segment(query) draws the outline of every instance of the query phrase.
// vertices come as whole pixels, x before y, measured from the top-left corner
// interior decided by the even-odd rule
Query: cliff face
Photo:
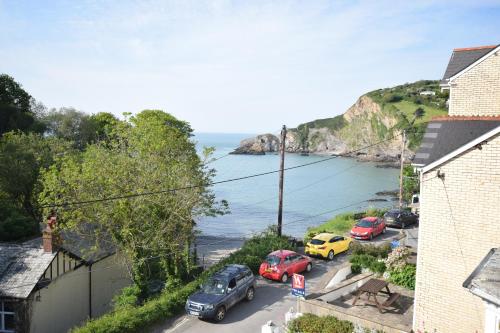
[[[415,83],[375,91],[362,96],[343,114],[332,118],[320,119],[300,125],[296,128],[288,129],[286,140],[286,151],[294,153],[308,152],[315,154],[344,154],[363,160],[387,162],[398,160],[401,149],[401,133],[397,125],[406,119],[406,125],[417,108],[422,107],[430,116],[440,112],[446,114],[446,110],[435,106],[439,100],[433,97],[422,101],[418,89],[428,89],[431,84],[439,91],[436,81],[420,81]],[[277,152],[279,148],[279,137],[271,134],[264,134],[255,138],[243,140],[234,153],[247,154],[263,154],[267,152]],[[409,155],[413,154],[412,148],[406,150]],[[372,145],[372,147],[358,151],[358,149]],[[385,142],[373,145],[385,140]]]

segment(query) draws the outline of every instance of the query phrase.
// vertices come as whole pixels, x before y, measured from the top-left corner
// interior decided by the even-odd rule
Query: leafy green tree
[[[299,126],[298,131],[300,146],[303,152],[308,151],[309,143],[309,128],[307,124],[306,124],[302,126]]]
[[[404,201],[409,202],[411,201],[412,195],[419,192],[419,179],[418,175],[414,170],[414,168],[410,165],[405,165],[403,169],[403,197]]]
[[[81,149],[85,148],[85,145],[92,141],[95,137],[96,128],[89,115],[73,108],[68,108],[64,107],[57,110],[55,109],[50,110],[42,119],[46,127],[46,134],[52,136],[73,142],[76,148]]]
[[[36,123],[34,115],[31,111],[31,107],[30,102],[32,98],[13,78],[5,74],[0,74],[0,135],[6,132],[14,130],[29,131]]]
[[[188,123],[183,122],[164,112],[157,110],[146,110],[128,120],[129,126],[118,126],[113,140],[106,144],[99,142],[87,146],[85,151],[59,157],[54,165],[43,174],[44,189],[40,196],[40,202],[47,205],[128,196],[132,197],[90,204],[70,205],[57,211],[60,228],[67,228],[81,233],[88,232],[90,226],[97,245],[111,241],[129,259],[133,281],[145,293],[148,288],[148,281],[155,278],[168,279],[172,277],[183,277],[189,265],[186,256],[194,236],[194,220],[196,216],[224,214],[227,210],[227,202],[218,203],[208,187],[214,171],[206,169],[196,152],[194,144],[190,139],[191,129]],[[177,191],[167,191],[166,189],[185,188]],[[153,192],[157,194],[134,196]]]
[[[21,132],[16,133],[10,132],[4,134],[0,139],[0,200],[4,201],[3,206],[11,212],[0,218],[0,220],[10,218],[14,221],[20,221],[20,217],[26,218],[31,221],[31,228],[23,228],[30,234],[37,231],[38,222],[41,218],[39,209],[37,205],[37,199],[39,188],[38,179],[41,169],[48,168],[53,162],[53,158],[55,154],[62,153],[68,149],[67,145],[59,140],[52,138],[44,138],[40,135],[32,133],[25,134]],[[26,220],[22,220],[22,224],[27,225]]]

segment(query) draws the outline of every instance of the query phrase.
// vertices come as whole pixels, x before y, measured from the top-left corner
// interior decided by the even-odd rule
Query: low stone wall
[[[348,311],[341,308],[316,299],[306,300],[308,299],[299,299],[299,311],[302,313],[311,313],[320,316],[332,315],[341,320],[347,320],[353,323],[358,324],[363,327],[369,329],[381,330],[385,333],[408,333],[411,331],[395,327],[391,327],[385,323],[379,323],[368,319],[353,315],[348,313]]]

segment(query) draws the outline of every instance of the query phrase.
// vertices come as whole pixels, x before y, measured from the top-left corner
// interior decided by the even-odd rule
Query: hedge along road
[[[271,320],[278,325],[284,325],[285,319],[285,314],[292,307],[296,309],[297,301],[295,297],[291,295],[291,278],[287,284],[266,280],[258,276],[255,297],[251,302],[243,301],[237,304],[228,311],[223,321],[219,323],[197,319],[199,318],[183,315],[175,320],[166,322],[151,331],[155,333],[178,333],[182,332],[193,333],[212,333],[223,332],[253,333],[261,331],[261,326]],[[306,279],[306,294],[313,293],[315,288],[324,283],[325,273],[329,271],[334,267],[348,261],[346,253],[344,253],[334,257],[334,260],[330,262],[320,259],[313,259],[313,268],[311,272],[303,272]]]

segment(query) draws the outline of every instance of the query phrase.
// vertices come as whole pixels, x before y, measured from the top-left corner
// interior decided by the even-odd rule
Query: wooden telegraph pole
[[[282,236],[282,220],[283,200],[283,193],[284,171],[284,164],[285,148],[285,144],[286,134],[287,130],[284,124],[281,132],[280,153],[280,161],[279,184],[279,200],[278,221],[277,232],[278,236]]]
[[[407,131],[403,130],[402,143],[401,159],[400,166],[400,180],[399,199],[399,207],[401,210],[403,203],[403,174],[404,160],[404,156],[406,140],[406,132]]]

